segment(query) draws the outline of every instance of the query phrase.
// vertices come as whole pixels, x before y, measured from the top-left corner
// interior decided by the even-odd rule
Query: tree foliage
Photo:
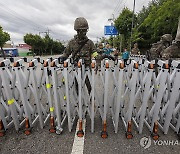
[[[148,15],[139,26],[139,27],[136,28],[136,36],[134,36],[134,39],[135,41],[140,40],[140,42],[139,43],[145,46],[149,46],[148,47],[154,42],[158,41],[162,35],[167,33],[172,34],[173,37],[175,37],[177,29],[178,20],[180,13],[180,2],[177,0],[166,0],[162,1],[163,0],[159,1],[155,4],[152,4],[148,7],[151,7],[151,10]]]
[[[5,59],[5,54],[3,50],[3,47],[6,42],[10,40],[10,36],[7,32],[3,31],[3,29],[0,25],[0,45],[2,54],[4,57]]]
[[[133,34],[132,39],[133,43],[137,42],[138,43],[140,48],[145,48],[147,49],[151,47],[151,44],[158,41],[162,35],[167,34],[167,33],[172,34],[173,38],[175,37],[177,31],[178,19],[180,16],[180,1],[178,0],[152,0],[147,7],[143,7],[140,12],[135,14],[134,23]],[[130,33],[131,33],[132,15],[133,13],[128,8],[124,8],[115,21],[115,25],[121,35],[122,33],[124,38],[122,44],[124,44],[124,46],[127,46],[127,42],[129,41],[131,36]],[[116,36],[115,40],[119,40],[120,36]]]
[[[10,36],[7,32],[3,31],[3,29],[0,25],[0,47],[3,47],[6,42],[10,40]]]
[[[31,34],[26,34],[24,37],[24,42],[27,43],[27,44],[32,46],[32,48],[33,52],[37,55],[50,54],[61,54],[63,52],[64,48],[64,47],[61,42],[55,41],[47,35],[43,38],[41,36],[32,34],[30,33]]]
[[[132,24],[133,16],[133,12],[128,9],[129,8],[124,8],[117,19],[115,21],[115,26],[120,34],[123,34],[125,41],[126,42],[128,42],[129,37],[130,39],[131,33]],[[135,14],[134,19],[134,24],[136,24],[137,18]],[[126,44],[127,46],[127,43]]]

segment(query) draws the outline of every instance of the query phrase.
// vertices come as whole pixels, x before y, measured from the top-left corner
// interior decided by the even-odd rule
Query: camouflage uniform
[[[96,51],[94,43],[86,36],[87,31],[89,28],[89,27],[88,23],[86,19],[82,17],[79,17],[78,19],[77,17],[74,23],[74,30],[78,31],[77,32],[77,36],[76,34],[73,39],[69,42],[63,54],[60,58],[67,59],[71,54],[75,65],[78,63],[79,59],[83,59],[85,63],[85,67],[90,67],[91,64],[92,54]],[[89,95],[91,91],[91,87],[89,79],[86,76],[85,83],[88,89]],[[75,80],[76,90],[78,94],[78,83],[76,79]]]
[[[163,59],[166,60],[164,59],[175,58],[180,58],[180,42],[178,42],[174,41],[172,45],[164,50],[163,54],[162,55],[162,59]]]
[[[139,50],[137,42],[136,44],[135,42],[134,47],[131,52],[131,54],[136,55],[140,54],[140,50]]]
[[[162,54],[167,47],[169,47],[172,41],[172,36],[170,34],[166,34],[162,36],[160,41],[159,41],[156,43],[152,44],[152,46],[150,50],[150,59],[153,60],[151,59],[161,58],[162,56]]]
[[[103,48],[103,44],[101,42],[98,46],[97,51],[97,53],[94,57],[96,61],[96,73],[99,67],[101,67],[101,60],[103,59],[102,56],[103,52],[104,52]]]
[[[93,42],[86,37],[88,36],[85,36],[81,41],[77,36],[77,34],[69,43],[66,48],[64,52],[63,56],[67,58],[72,54],[72,58],[73,58],[75,65],[79,60],[80,59],[84,59],[85,64],[86,68],[88,66],[90,66],[91,62],[91,56],[96,50]],[[77,51],[78,49],[82,44],[83,46],[80,51]]]
[[[91,62],[91,55],[96,51],[94,43],[86,36],[87,31],[89,28],[88,23],[86,19],[82,17],[78,17],[80,18],[76,18],[74,25],[74,30],[78,31],[77,32],[77,36],[76,34],[73,39],[69,42],[62,56],[63,57],[66,59],[67,58],[72,54],[72,58],[73,60],[76,65],[79,60],[80,59],[84,59],[85,65],[86,67],[90,66]],[[83,31],[81,32],[79,34],[79,31]],[[80,51],[77,50],[79,49]]]
[[[163,54],[162,52],[162,57],[163,59],[176,58],[180,58],[180,18],[179,21],[178,28],[177,32],[176,37],[171,46],[164,50]]]
[[[75,65],[78,63],[79,59],[83,59],[85,64],[86,69],[88,67],[90,68],[92,57],[92,56],[96,51],[95,45],[94,44],[86,35],[87,31],[89,28],[89,26],[87,20],[83,17],[79,17],[78,19],[77,17],[74,23],[74,30],[78,31],[77,32],[77,35],[71,40],[70,41],[65,49],[63,55],[59,58],[63,58],[61,59],[63,60],[67,59],[71,54]],[[85,82],[88,89],[89,94],[91,90],[91,87],[89,79],[86,76]],[[76,80],[75,82],[77,90],[78,92],[78,85]]]
[[[78,59],[83,59],[86,67],[90,67],[93,54],[94,56],[95,54],[94,58],[100,60],[105,59],[103,58],[108,58],[114,60],[114,58],[110,56],[105,56],[101,55],[101,53],[102,51],[96,49],[94,44],[86,35],[87,31],[89,28],[88,23],[86,19],[82,17],[78,17],[80,18],[76,18],[74,25],[74,30],[78,31],[77,32],[77,35],[71,40],[70,41],[65,49],[63,54],[60,58],[64,59],[63,60],[67,59],[71,54],[75,64],[80,60]]]

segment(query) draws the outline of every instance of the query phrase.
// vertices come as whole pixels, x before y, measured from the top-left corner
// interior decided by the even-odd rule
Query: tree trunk
[[[6,59],[6,55],[2,47],[1,48],[1,52],[4,58],[5,59]]]

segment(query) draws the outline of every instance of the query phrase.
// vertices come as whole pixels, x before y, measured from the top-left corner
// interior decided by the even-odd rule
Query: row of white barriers
[[[128,65],[125,68],[123,61],[119,59],[113,63],[113,62],[106,59],[101,62],[101,66],[97,69],[95,60],[92,60],[91,66],[86,67],[83,60],[79,60],[78,64],[74,64],[72,60],[68,59],[62,63],[60,59],[54,59],[50,58],[45,60],[39,58],[30,60],[26,58],[20,59],[12,63],[8,58],[0,62],[0,136],[4,135],[8,128],[13,127],[18,131],[23,127],[25,128],[25,134],[29,135],[33,126],[38,123],[42,129],[50,123],[50,132],[60,134],[63,130],[65,122],[67,121],[69,133],[71,132],[76,118],[78,118],[79,126],[78,136],[82,137],[84,134],[82,127],[84,119],[89,116],[91,123],[91,133],[95,131],[94,121],[96,117],[100,116],[102,120],[102,130],[101,137],[106,139],[108,135],[107,130],[108,127],[107,118],[111,116],[115,133],[118,133],[119,123],[122,122],[124,126],[127,138],[131,139],[133,136],[132,126],[134,125],[140,134],[143,133],[143,129],[146,125],[155,140],[159,139],[158,128],[162,130],[165,135],[170,128],[179,135],[180,129],[180,62],[175,60],[170,63],[167,61],[148,61],[142,57],[135,60],[133,58],[129,59]]]

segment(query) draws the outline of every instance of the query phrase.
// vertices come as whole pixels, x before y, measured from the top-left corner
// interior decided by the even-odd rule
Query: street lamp
[[[107,20],[111,22],[111,26],[115,26],[114,25],[115,18],[113,13],[112,16],[112,18],[110,18]],[[111,33],[112,38],[113,38],[112,43],[113,49],[114,47],[114,38],[112,34]]]
[[[130,50],[131,52],[132,44],[131,46],[132,40],[132,36],[133,32],[132,32],[134,25],[134,19],[135,5],[135,0],[134,1],[133,7],[133,11],[132,24],[131,31],[130,44]]]
[[[112,18],[109,18],[108,21],[111,21],[111,26],[115,25],[114,24],[115,19],[114,14],[112,14]]]
[[[47,36],[47,32],[39,32],[39,37],[41,33],[45,33]]]

